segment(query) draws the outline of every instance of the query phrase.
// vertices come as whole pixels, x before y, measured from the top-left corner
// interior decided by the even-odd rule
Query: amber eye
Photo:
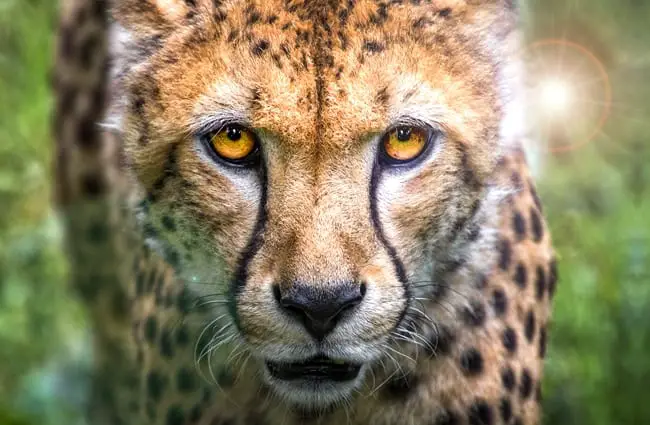
[[[206,136],[211,147],[218,156],[223,159],[230,162],[239,164],[248,161],[258,151],[257,141],[253,132],[239,125],[228,125],[217,132],[211,133]]]
[[[405,126],[401,126],[393,129],[384,136],[382,145],[384,153],[388,160],[393,163],[401,163],[411,161],[420,156],[427,146],[430,134],[427,130],[417,127]]]

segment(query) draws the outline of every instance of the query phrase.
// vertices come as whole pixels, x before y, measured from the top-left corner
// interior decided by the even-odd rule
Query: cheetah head
[[[141,211],[150,242],[166,255],[201,303],[212,311],[212,348],[240,341],[253,356],[268,386],[291,403],[318,409],[344,400],[362,385],[371,367],[400,349],[398,341],[417,338],[417,326],[435,328],[438,312],[417,306],[433,302],[444,285],[438,277],[465,261],[483,262],[468,248],[487,238],[495,192],[488,179],[500,152],[518,134],[513,79],[512,53],[517,42],[513,6],[505,0],[473,1],[468,0],[319,2],[307,1],[117,0],[113,6],[115,63],[113,78],[114,100],[107,123],[123,135],[126,159],[145,198]]]

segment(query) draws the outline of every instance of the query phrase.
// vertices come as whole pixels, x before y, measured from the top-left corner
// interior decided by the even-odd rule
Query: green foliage
[[[650,358],[645,351],[650,345],[650,197],[650,125],[650,85],[646,82],[650,71],[649,34],[647,27],[650,3],[637,0],[594,0],[579,2],[552,0],[530,0],[526,21],[530,40],[565,36],[586,46],[601,58],[609,73],[614,95],[612,114],[601,135],[577,151],[544,157],[538,182],[559,258],[560,279],[552,320],[544,386],[545,424],[639,424],[650,422],[650,404],[643,402],[650,394],[644,378],[650,376]],[[66,390],[71,383],[59,380],[59,372],[66,367],[62,358],[84,358],[83,318],[76,303],[66,294],[66,267],[61,250],[60,229],[50,206],[52,146],[48,135],[50,103],[48,76],[51,62],[56,5],[54,0],[0,0],[0,191],[0,410],[0,424],[72,423],[79,396]]]

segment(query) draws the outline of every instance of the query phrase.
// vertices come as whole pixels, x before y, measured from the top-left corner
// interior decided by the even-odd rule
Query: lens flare
[[[554,153],[568,152],[584,146],[599,135],[610,113],[612,98],[609,77],[603,64],[593,53],[581,45],[567,40],[548,39],[535,42],[527,47],[524,56],[530,83],[528,97],[532,109],[530,115],[533,119],[533,128],[536,133],[536,139]]]
[[[540,83],[540,99],[543,104],[546,111],[551,114],[555,114],[566,113],[570,106],[572,93],[570,85],[565,81],[558,78],[549,78],[549,79]]]

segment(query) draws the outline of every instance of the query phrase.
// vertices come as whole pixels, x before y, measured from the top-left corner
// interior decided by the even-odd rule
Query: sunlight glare
[[[550,113],[555,113],[566,112],[571,101],[572,96],[571,89],[568,83],[558,78],[549,78],[541,83],[540,90],[541,100],[545,110]]]

